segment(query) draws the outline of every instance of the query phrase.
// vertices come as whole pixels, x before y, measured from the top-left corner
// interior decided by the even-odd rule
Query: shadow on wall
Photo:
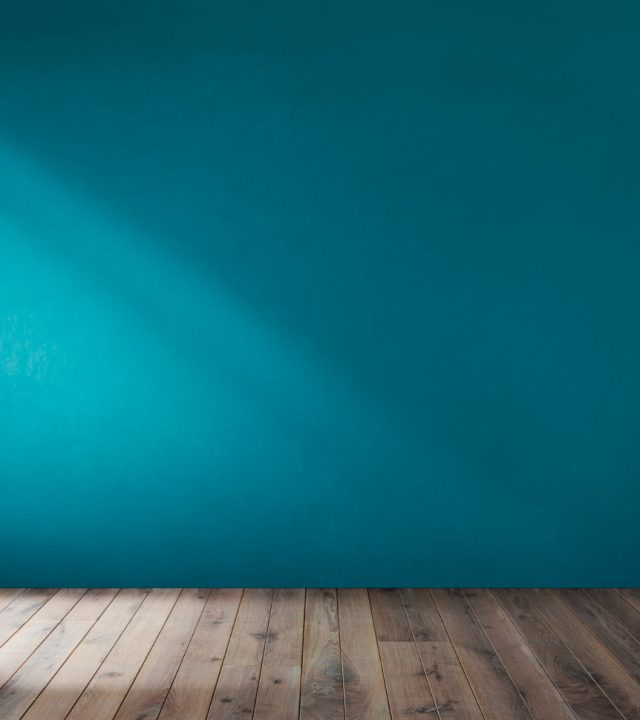
[[[638,448],[638,230],[637,107],[627,90],[640,62],[635,51],[640,21],[632,5],[547,9],[516,10],[505,4],[409,5],[392,15],[382,6],[325,7],[228,8],[191,2],[180,11],[143,5],[91,9],[66,4],[53,16],[15,8],[3,29],[0,208],[0,375],[2,475],[9,517],[1,538],[21,548],[1,569],[9,584],[319,585],[634,584],[627,550],[638,540],[631,514],[637,500]]]

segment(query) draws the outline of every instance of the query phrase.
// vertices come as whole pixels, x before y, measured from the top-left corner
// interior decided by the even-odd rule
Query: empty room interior
[[[640,720],[640,4],[635,0],[273,0],[0,0],[0,720]]]

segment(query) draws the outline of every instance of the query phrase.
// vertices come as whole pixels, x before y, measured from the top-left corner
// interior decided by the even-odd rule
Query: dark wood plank
[[[429,590],[423,589],[402,589],[400,594],[428,680],[440,717],[444,720],[482,720],[483,717],[470,685],[447,633]]]
[[[588,630],[571,610],[552,591],[536,589],[523,592],[536,607],[541,616],[571,651],[611,701],[628,720],[640,720],[640,686],[636,684],[624,668],[606,649],[592,633]]]
[[[127,720],[131,718],[138,720],[156,720],[160,712],[203,610],[208,596],[208,591],[202,589],[190,588],[182,591],[137,675],[116,715],[114,720]]]
[[[58,671],[28,710],[24,720],[63,720],[67,715],[123,632],[147,595],[147,591],[126,588],[119,593],[75,650]]]
[[[601,690],[586,670],[544,620],[527,595],[517,590],[497,590],[494,591],[513,622],[526,640],[531,649],[577,717],[581,720],[620,720],[621,715]]]
[[[637,611],[640,613],[640,589],[632,588],[622,588],[617,590],[620,595]]]
[[[553,684],[533,653],[496,598],[488,590],[466,590],[465,596],[490,642],[520,693],[534,718],[552,718],[556,720],[576,720],[576,717]]]
[[[503,720],[507,718],[514,720],[531,720],[531,716],[523,700],[468,604],[461,591],[433,590],[433,596],[446,628],[475,694],[486,720]]]
[[[210,594],[193,636],[166,699],[160,715],[160,720],[205,720],[207,716],[239,607],[242,595],[242,589],[213,589]]]
[[[387,641],[402,642],[413,642],[414,640],[399,592],[395,589],[370,589],[369,594],[377,639],[379,643]]]
[[[431,713],[437,717],[437,710],[425,671],[418,653],[400,595],[397,590],[381,589],[369,591],[371,607],[391,714],[393,720]]]
[[[344,695],[341,664],[337,602],[337,595],[335,589],[308,589],[306,597],[301,696],[300,707],[300,720],[345,720]]]
[[[338,589],[338,600],[341,652],[342,656],[342,671],[344,682],[346,720],[390,720],[390,716],[383,674],[368,595],[366,589]]]
[[[585,590],[558,590],[556,592],[603,644],[624,666],[636,681],[640,683],[640,643],[628,634],[625,629],[606,612],[601,607]]]
[[[629,635],[637,641],[640,641],[640,612],[638,612],[622,597],[614,589],[589,589],[587,592]]]
[[[305,591],[301,589],[278,589],[274,593],[263,660],[259,678],[258,690],[253,720],[297,720],[299,712],[304,616]]]
[[[260,668],[263,659],[274,589],[258,589],[250,588],[244,592],[212,701],[207,720],[234,720],[252,715],[255,706]]]
[[[0,690],[0,719],[5,720],[19,720],[29,707],[102,614],[116,595],[117,590],[95,589],[86,593],[61,621],[35,651]]]

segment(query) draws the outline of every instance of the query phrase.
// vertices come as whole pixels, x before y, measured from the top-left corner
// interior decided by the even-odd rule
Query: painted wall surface
[[[640,584],[640,5],[634,0],[512,2],[508,0],[281,2],[7,0],[0,13],[0,585],[575,585]]]

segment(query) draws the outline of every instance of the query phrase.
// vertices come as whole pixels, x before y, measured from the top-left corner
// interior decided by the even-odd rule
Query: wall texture
[[[0,585],[345,585],[640,584],[640,96],[640,6],[634,0],[512,2],[508,0],[280,2],[9,0],[0,13]]]

